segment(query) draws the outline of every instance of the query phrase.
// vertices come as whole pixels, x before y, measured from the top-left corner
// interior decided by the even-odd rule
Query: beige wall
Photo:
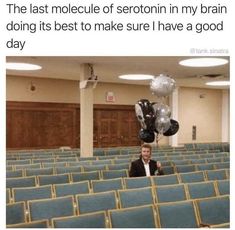
[[[16,76],[7,76],[6,81],[6,97],[7,101],[13,101],[36,102],[50,102],[73,103],[80,103],[80,95],[79,82],[66,80],[37,78],[24,77]],[[94,91],[94,104],[108,104],[113,105],[117,104],[122,105],[133,105],[134,110],[134,104],[140,99],[144,98],[149,100],[153,102],[157,100],[156,96],[152,95],[147,85],[143,86],[135,85],[115,84],[98,82],[97,86]],[[115,102],[106,102],[106,93],[109,91],[113,92],[115,97]],[[163,136],[159,142],[160,145],[165,145],[169,143],[169,138]],[[36,90],[34,92],[30,91],[31,81],[36,86]]]
[[[195,142],[221,142],[222,108],[222,90],[201,89],[195,88],[182,88],[179,89],[179,115],[178,120],[180,125],[180,129],[178,133],[178,142],[179,144]],[[14,76],[7,76],[6,85],[6,99],[10,101],[21,101],[44,102],[79,103],[80,97],[79,82],[66,80],[45,79]],[[148,86],[118,84],[104,83],[98,82],[97,86],[94,91],[94,104],[109,104],[134,105],[139,99],[144,98],[148,99],[151,101],[157,101],[156,96],[152,95]],[[115,103],[106,102],[105,98],[108,91],[114,92],[115,100]],[[192,142],[192,126],[197,125],[197,140]],[[159,143],[160,145],[169,143],[167,137],[163,137]],[[36,91],[32,92],[30,89],[31,81],[36,87]],[[201,94],[205,98],[200,98]]]
[[[222,90],[209,89],[187,88],[180,88],[179,93],[179,119],[180,129],[178,135],[178,140],[179,144],[197,142],[221,142],[221,128],[222,112],[221,114],[222,106]],[[192,141],[192,127],[194,124],[197,128],[197,137],[196,141]]]
[[[21,101],[28,102],[26,101],[37,102],[51,102],[72,103],[78,103],[79,99],[79,83],[75,81],[59,80],[48,79],[34,78],[15,76],[7,76],[6,81],[6,99],[9,101]],[[31,81],[36,87],[36,91],[30,91]]]
[[[79,82],[66,80],[34,78],[14,76],[7,76],[6,85],[6,99],[9,101],[21,101],[44,102],[51,102],[74,103],[80,103],[80,95]],[[144,98],[148,99],[151,101],[155,101],[157,100],[156,96],[152,95],[147,85],[143,86],[132,85],[118,84],[113,84],[98,82],[97,86],[94,91],[94,104],[105,104],[134,105],[139,99]],[[109,91],[113,92],[115,96],[115,102],[106,102],[106,93]],[[30,91],[31,81],[36,86],[36,90],[34,92]]]
[[[115,104],[130,105],[134,105],[138,100],[143,99],[147,99],[151,101],[152,102],[157,101],[157,97],[153,95],[152,94],[150,90],[148,85],[143,86],[135,85],[115,84],[102,83],[102,84],[98,83],[96,88],[94,92],[94,103],[97,104]],[[110,91],[114,93],[115,98],[115,102],[110,103],[105,101],[107,91]]]

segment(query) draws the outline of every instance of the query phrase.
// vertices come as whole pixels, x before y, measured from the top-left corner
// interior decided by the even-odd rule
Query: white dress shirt
[[[152,176],[150,175],[150,171],[149,162],[151,161],[149,161],[146,163],[142,158],[142,161],[144,165],[146,176]]]

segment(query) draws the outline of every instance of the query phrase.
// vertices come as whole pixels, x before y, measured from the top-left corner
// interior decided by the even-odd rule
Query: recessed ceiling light
[[[129,74],[125,75],[120,75],[119,77],[120,79],[129,80],[149,80],[154,78],[154,77],[153,75],[137,74]]]
[[[228,81],[215,81],[211,82],[207,82],[206,85],[213,86],[229,86],[230,84],[230,82]]]
[[[42,68],[41,66],[33,64],[25,63],[17,63],[10,62],[6,63],[6,69],[13,70],[38,70]]]
[[[208,67],[215,66],[224,65],[228,63],[228,60],[223,58],[192,58],[190,59],[186,59],[179,62],[180,65],[192,67]]]

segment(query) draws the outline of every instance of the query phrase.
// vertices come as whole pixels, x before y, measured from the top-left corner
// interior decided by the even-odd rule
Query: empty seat
[[[165,155],[165,153],[164,153],[153,151],[152,154],[152,158],[154,158],[157,157],[155,158],[160,157],[164,157]]]
[[[231,178],[230,177],[230,169],[227,169],[225,170],[227,179]]]
[[[154,192],[155,190],[157,202],[170,202],[186,200],[187,199],[185,189],[183,184],[179,184],[177,185],[170,185],[158,186],[154,187]]]
[[[169,154],[168,159],[174,162],[175,163],[176,161],[176,164],[181,164],[182,161],[182,165],[183,164],[185,164],[183,162],[186,162],[186,159],[185,161],[183,156],[170,156]],[[187,163],[188,165],[188,162]]]
[[[115,159],[113,160],[114,164],[127,164],[128,163],[129,165],[131,158],[126,159],[126,158],[123,159]]]
[[[28,223],[24,223],[16,224],[8,225],[5,227],[10,228],[49,228],[49,221],[47,220],[41,220],[39,221],[33,221]]]
[[[218,224],[229,223],[230,221],[230,205],[229,196],[218,196],[220,197],[207,198],[196,200],[195,204],[196,203],[199,215],[199,219],[200,223],[206,223],[211,225]]]
[[[215,163],[214,165],[216,169],[229,169],[230,167],[230,162],[223,162],[221,163]]]
[[[67,162],[58,162],[54,163],[42,163],[43,168],[47,168],[58,167],[66,167],[67,166]]]
[[[199,164],[198,163],[197,168],[199,171],[204,170],[214,170],[215,169],[214,164],[210,164],[207,163],[203,164]]]
[[[24,160],[7,160],[7,165],[22,165],[31,164],[31,159],[28,159]]]
[[[179,166],[183,165],[187,165],[191,164],[191,161],[189,160],[175,160],[173,161],[174,165],[178,166],[179,164]]]
[[[214,154],[216,158],[217,157],[228,157],[229,159],[229,152],[219,152]]]
[[[48,158],[49,159],[53,157],[53,153],[48,152],[44,152],[38,153],[35,152],[33,155],[34,158]]]
[[[6,190],[6,202],[7,204],[11,202],[11,197],[10,190],[8,187]]]
[[[111,150],[106,150],[105,154],[109,156],[110,155],[120,155],[120,149],[109,149]]]
[[[196,171],[196,166],[194,165],[177,165],[176,168],[176,172],[180,173],[187,172],[191,172]]]
[[[71,183],[63,184],[58,184],[54,185],[54,189],[56,197],[61,197],[69,195],[84,194],[89,193],[89,182],[87,181],[83,181],[81,182],[76,182],[69,184]]]
[[[56,217],[70,216],[75,215],[75,212],[73,202],[73,197],[71,196],[65,196],[67,197],[49,199],[45,199],[30,201],[28,201],[29,213],[29,220],[32,221],[38,220],[49,219]]]
[[[80,172],[82,171],[82,167],[80,166],[69,166],[67,167],[56,167],[55,169],[55,173],[58,174],[70,173],[75,172]]]
[[[14,166],[16,170],[25,169],[40,169],[41,168],[41,164],[39,163],[35,164],[31,164],[23,165],[16,165]]]
[[[105,165],[86,165],[88,166],[85,165],[83,166],[84,172],[96,171],[99,170],[103,170],[107,169],[107,166]]]
[[[36,186],[36,178],[34,175],[33,177],[11,178],[7,178],[6,181],[6,186],[7,188],[24,187],[31,187]]]
[[[206,159],[191,159],[192,164],[205,164],[206,163]]]
[[[124,183],[126,188],[128,189],[133,188],[137,188],[148,187],[152,186],[151,179],[151,177],[137,177],[135,178],[124,178]]]
[[[87,172],[75,173],[71,173],[72,180],[73,182],[77,182],[87,180],[99,180],[100,178],[100,172],[98,171],[95,171],[91,172]]]
[[[78,160],[78,158],[76,157],[62,157],[64,158],[60,157],[58,158],[56,158],[55,162],[77,162]]]
[[[13,188],[12,192],[13,196],[13,200],[14,202],[32,200],[39,199],[52,198],[52,187],[51,185],[47,185],[47,186],[34,187],[20,188]]]
[[[192,160],[199,159],[199,156],[194,154],[190,154],[191,155],[184,155],[184,159],[192,161],[190,162],[193,163]],[[188,154],[190,153],[186,153]]]
[[[147,205],[145,206],[135,207],[122,209],[118,210],[111,210],[107,213],[109,213],[110,224],[112,228],[154,228],[158,227],[157,222],[155,218],[153,207],[152,205]]]
[[[230,180],[218,180],[217,182],[216,180],[217,187],[220,195],[229,195],[230,193]]]
[[[105,228],[106,226],[106,219],[104,210],[99,212],[97,212],[85,214],[82,215],[69,217],[55,218],[52,219],[52,224],[54,228]]]
[[[72,158],[74,160],[78,160],[77,155],[78,154],[70,153],[58,153],[60,154],[56,154],[56,159],[61,159],[59,158],[63,159],[68,158]]]
[[[13,169],[13,165],[6,165],[6,171],[12,171]]]
[[[162,228],[198,228],[198,222],[195,209],[192,201],[182,201],[178,202],[174,202],[158,204],[156,204],[158,216],[159,214],[160,226]]]
[[[120,169],[122,170],[102,170],[101,173],[103,179],[110,179],[123,177],[127,177],[128,175],[128,170],[124,169]]]
[[[110,191],[106,192],[103,192],[91,194],[84,194],[78,195],[76,196],[76,200],[78,208],[79,214],[90,213],[88,212],[105,211],[111,209],[115,209],[118,207],[117,204],[117,200],[115,191]]]
[[[127,169],[128,171],[129,167],[129,163],[125,163],[121,164],[117,164],[111,165],[107,165],[108,170],[118,170]]]
[[[206,178],[205,177],[203,171],[199,171],[197,172],[181,173],[179,175],[180,181],[183,183],[201,182],[205,181]]]
[[[92,165],[105,165],[112,164],[112,160],[108,159],[104,160],[98,160],[92,161]]]
[[[82,161],[93,161],[97,160],[97,157],[93,156],[95,157],[82,157],[78,158],[79,162]]]
[[[120,201],[120,206],[121,208],[125,208],[137,206],[140,206],[154,203],[153,193],[152,192],[152,188],[150,187],[143,187],[145,188],[132,189],[122,190],[118,190],[118,193]]]
[[[222,180],[227,179],[226,171],[223,169],[221,170],[210,170],[206,171],[206,175],[208,180]]]
[[[200,158],[205,158],[203,159],[208,158],[214,158],[214,154],[209,154],[203,153],[205,154],[200,154]]]
[[[223,162],[230,162],[230,157],[223,157]]]
[[[199,183],[193,183],[187,184],[187,186],[189,193],[190,198],[193,199],[201,198],[210,197],[216,196],[215,185],[214,187],[214,182],[201,182]]]
[[[22,160],[30,158],[31,157],[25,158],[20,158],[17,156],[6,156],[6,160]]]
[[[162,168],[165,175],[174,174],[175,172],[175,167],[173,166],[163,166]]]
[[[214,158],[210,158],[206,159],[207,163],[221,163],[222,162],[222,158],[221,157],[218,157]]]
[[[104,156],[105,154],[103,149],[99,150],[98,149],[94,149],[93,152],[93,156]]]
[[[175,174],[171,174],[173,175],[169,175],[153,176],[151,177],[154,185],[166,185],[175,184],[179,184],[178,176]]]
[[[58,184],[69,183],[70,181],[69,174],[59,174],[57,175],[40,175],[36,178],[38,178],[39,185],[45,185],[54,184]]]
[[[23,170],[16,170],[14,171],[6,171],[6,178],[12,178],[19,177],[23,177]]]
[[[69,167],[70,166],[78,166],[76,167],[81,166],[87,166],[91,165],[92,161],[81,161],[79,162],[69,162],[67,163]]]
[[[92,180],[91,183],[93,191],[93,192],[97,193],[95,192],[101,192],[114,190],[123,189],[123,183],[122,178],[116,178],[114,179],[98,180]]]
[[[129,155],[118,155],[114,157],[118,160],[119,159],[125,159],[130,161],[134,159],[132,158],[136,158],[134,157],[138,158],[137,155],[133,154],[134,155],[131,154]],[[115,163],[117,163],[116,161]]]
[[[32,163],[54,163],[55,161],[55,159],[53,158],[45,158],[47,159],[43,158],[38,158],[40,159],[32,159]]]
[[[26,176],[31,176],[46,175],[52,175],[54,172],[53,168],[42,168],[40,169],[26,169],[25,172]]]
[[[22,223],[26,222],[26,214],[25,203],[23,202],[18,202],[11,204],[7,204],[6,207],[6,223],[7,225],[12,224]]]
[[[168,161],[168,157],[166,156],[159,156],[161,157],[157,156],[153,156],[152,158],[153,160],[163,162],[164,161]]]
[[[113,160],[116,159],[116,156],[98,156],[97,159],[93,159],[96,160],[112,160],[112,162],[113,164]]]

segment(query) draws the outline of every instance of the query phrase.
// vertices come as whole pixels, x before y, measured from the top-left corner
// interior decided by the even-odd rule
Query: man
[[[129,174],[130,177],[153,176],[151,175],[162,175],[164,174],[162,169],[161,167],[161,163],[158,161],[151,160],[152,149],[151,145],[147,144],[143,144],[141,147],[141,154],[139,159],[132,162]]]

